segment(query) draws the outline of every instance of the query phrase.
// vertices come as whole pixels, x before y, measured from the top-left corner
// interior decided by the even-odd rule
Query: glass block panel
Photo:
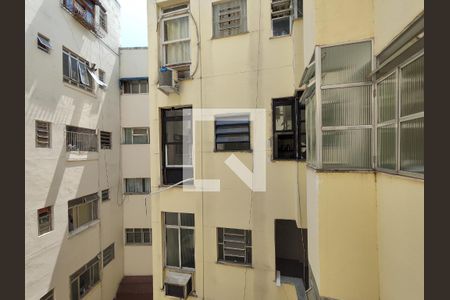
[[[379,123],[395,119],[396,107],[396,73],[389,76],[382,81],[378,83],[377,88],[377,106],[378,114],[377,112],[378,117],[377,119]]]
[[[367,169],[371,168],[371,129],[352,129],[350,130],[345,130],[323,131],[323,147],[322,151],[323,159],[323,167],[329,169],[339,169],[354,168]]]
[[[369,75],[371,71],[372,58],[371,49],[371,42],[360,42],[362,43],[348,44],[322,48],[321,62],[322,66],[322,85],[353,83],[370,81]]]
[[[322,90],[322,122],[323,126],[340,126],[363,125],[367,125],[371,124],[371,86],[361,86],[359,87],[353,87],[330,89]]]
[[[400,125],[400,169],[404,171],[414,172],[419,173],[424,173],[424,118],[417,119],[403,122]]]
[[[377,128],[377,167],[387,169],[396,170],[396,128],[395,124],[390,124],[392,125],[388,125],[381,127]]]
[[[424,111],[424,56],[421,57],[408,64],[408,65],[402,68],[401,73],[400,88],[401,116],[404,116]]]

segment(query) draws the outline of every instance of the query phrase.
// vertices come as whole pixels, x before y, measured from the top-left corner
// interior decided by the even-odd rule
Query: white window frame
[[[89,62],[63,46],[63,59],[65,54],[68,56],[68,60],[69,76],[64,75],[64,70],[63,73],[63,81],[79,87],[92,93],[94,89],[93,79],[88,71],[89,67]],[[78,76],[77,80],[71,77],[72,69],[72,59],[75,59],[77,63],[77,68],[76,66]],[[81,65],[85,65],[85,75],[87,79],[89,84],[85,84],[81,78]]]
[[[216,234],[217,232],[217,237],[216,241],[217,247],[217,262],[225,264],[229,264],[247,266],[251,266],[253,261],[253,243],[252,230],[246,229],[231,228],[217,227]],[[228,229],[235,230],[239,230],[243,232],[244,240],[244,248],[243,246],[245,253],[244,261],[243,263],[231,261],[232,260],[226,260],[225,257],[225,230],[227,230]],[[219,259],[219,246],[222,245],[223,257],[223,259]],[[251,239],[251,244],[249,245],[246,244],[248,233],[250,233]],[[247,262],[247,254],[249,250],[251,254],[251,262]],[[222,242],[219,242],[219,229],[223,230],[222,231]],[[241,243],[239,242],[233,241],[233,242],[237,243]]]
[[[160,61],[162,66],[183,66],[191,64],[191,54],[189,50],[190,56],[189,61],[183,62],[179,62],[175,64],[168,64],[166,61],[166,49],[167,45],[171,44],[180,43],[188,41],[190,42],[191,38],[190,28],[189,23],[190,23],[189,16],[190,18],[189,9],[189,4],[187,7],[182,9],[167,13],[162,12],[168,8],[161,9],[161,18],[162,16],[161,25],[160,36],[161,54]],[[164,41],[165,32],[164,28],[165,22],[176,19],[182,18],[187,16],[188,20],[188,37],[186,38],[170,41]]]
[[[130,195],[136,194],[137,195],[145,195],[150,194],[151,190],[151,181],[149,177],[139,177],[135,178],[124,178],[123,183],[124,181],[124,189],[122,190],[126,191],[123,193]],[[146,179],[148,179],[148,192],[145,192],[145,183],[144,183],[142,192],[128,192],[127,189],[127,180],[131,180],[132,179],[137,179],[145,181],[143,182],[147,182]]]
[[[270,3],[271,20],[271,24],[272,38],[275,38],[289,36],[292,34],[292,25],[294,17],[295,12],[294,9],[295,8],[294,5],[293,1],[296,1],[294,0],[272,0]],[[272,4],[275,3],[281,2],[285,2],[286,1],[290,1],[290,7],[291,13],[289,16],[285,16],[274,18],[272,16],[273,11],[272,8]],[[289,18],[289,33],[287,34],[281,35],[277,35],[277,36],[272,33],[274,33],[274,29],[273,22],[275,20],[286,19],[284,18]]]
[[[125,127],[127,128],[123,128],[123,144],[128,145],[146,145],[150,144],[149,129],[148,127]],[[147,138],[147,143],[144,144],[138,143],[135,144],[134,141],[135,136],[146,136]],[[126,143],[126,130],[131,130],[131,143]],[[134,130],[139,129],[144,130],[147,132],[144,134],[136,134],[135,135]]]
[[[90,211],[92,219],[87,222],[83,224],[79,224],[79,219],[73,221],[73,228],[74,229],[70,230],[70,224],[68,227],[69,236],[70,235],[77,233],[85,229],[91,224],[95,222],[99,219],[98,204],[99,198],[97,193],[92,194],[88,195],[68,201],[68,213],[71,209],[73,210],[77,210],[76,217],[79,218],[79,211],[80,207],[90,206]],[[78,200],[81,199],[81,203],[70,205],[70,201]],[[69,225],[70,223],[70,219],[68,219]],[[72,217],[74,214],[72,211]]]
[[[124,244],[128,246],[130,245],[145,246],[151,246],[152,244],[152,228],[125,228],[125,240]],[[136,242],[134,238],[136,231],[140,231],[141,238],[141,242]],[[127,233],[129,233],[133,234],[133,241],[131,242],[128,241],[127,237]],[[149,236],[149,242],[145,242],[145,230],[148,230]]]

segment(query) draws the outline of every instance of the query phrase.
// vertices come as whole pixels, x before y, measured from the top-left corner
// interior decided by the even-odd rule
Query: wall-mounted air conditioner
[[[178,93],[179,91],[178,78],[178,74],[176,70],[169,68],[165,67],[161,67],[159,73],[159,79],[158,88],[162,91],[167,94],[174,93]]]
[[[192,290],[192,274],[188,273],[184,273],[173,271],[166,271],[165,276],[164,284],[165,290],[165,295],[179,298],[183,299],[187,299],[187,297],[191,294]]]

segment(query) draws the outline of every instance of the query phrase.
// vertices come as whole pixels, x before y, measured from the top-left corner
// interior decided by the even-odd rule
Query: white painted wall
[[[38,299],[53,288],[56,299],[70,299],[69,276],[77,270],[110,244],[115,243],[115,259],[102,272],[101,281],[85,298],[111,300],[123,275],[123,242],[122,223],[123,207],[119,205],[121,190],[119,171],[120,144],[119,77],[119,18],[120,7],[115,0],[101,1],[108,13],[108,33],[100,40],[80,24],[56,1],[33,0],[26,1],[25,20],[25,59],[26,63],[25,92],[25,234],[25,277],[26,299]],[[104,90],[96,89],[94,95],[62,82],[62,49],[63,45],[105,71],[108,88]],[[102,150],[89,156],[89,160],[69,161],[65,149],[64,129],[66,125],[71,125],[112,132],[112,150]],[[68,220],[68,200],[110,188],[111,201],[99,203],[100,221],[79,234],[69,237],[67,228]],[[51,133],[52,145],[50,149],[35,148],[35,119],[51,122]],[[37,209],[53,205],[53,231],[41,236],[37,235]],[[38,49],[36,40],[38,32],[48,37],[52,45],[52,49],[49,54]]]

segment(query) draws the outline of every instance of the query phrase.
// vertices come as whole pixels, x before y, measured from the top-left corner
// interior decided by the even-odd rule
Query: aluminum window
[[[103,268],[111,262],[115,257],[115,247],[113,242],[112,244],[108,246],[108,247],[103,250]]]
[[[53,230],[52,221],[53,223],[52,217],[53,219],[52,212],[52,207],[50,206],[48,207],[42,208],[37,210],[38,218],[38,235],[41,235],[45,233],[49,232]]]
[[[100,143],[101,149],[111,149],[112,145],[112,143],[111,139],[112,133],[111,132],[101,131],[100,132]]]
[[[63,47],[63,81],[71,84],[81,88],[90,92],[94,91],[93,90],[93,85],[92,76],[90,76],[88,70],[89,66],[89,62],[67,49]]]
[[[38,33],[37,38],[37,44],[38,48],[42,50],[47,53],[49,53],[52,48],[50,42],[49,38],[46,37],[41,34]]]
[[[39,299],[41,300],[54,300],[54,291],[53,289],[51,290],[46,294]]]
[[[84,297],[100,280],[100,261],[101,253],[99,253],[90,261],[70,276],[71,290],[71,300],[78,300]]]
[[[152,245],[152,232],[151,228],[126,228],[125,231],[125,243],[129,245]]]
[[[101,197],[102,201],[106,201],[110,200],[110,195],[109,191],[111,190],[108,189],[104,189],[106,190],[102,190],[101,195]]]
[[[194,269],[195,267],[195,248],[194,231],[195,221],[194,214],[188,213],[180,213],[164,212],[164,227],[166,267]]]
[[[216,38],[229,36],[239,34],[247,31],[247,15],[246,0],[234,0],[232,1],[221,2],[217,3],[213,3],[213,36]]]
[[[150,178],[125,178],[125,192],[129,194],[148,194],[150,191]]]
[[[50,148],[51,146],[51,124],[48,122],[40,121],[36,120],[35,125],[35,137],[36,147],[39,148]]]
[[[291,27],[294,9],[292,0],[271,0],[271,12],[272,30],[273,36],[278,36],[289,35],[291,32]]]
[[[217,228],[218,262],[229,262],[239,264],[248,265],[252,265],[252,236],[250,230],[235,229],[227,228]]]
[[[215,120],[215,151],[229,151],[250,150],[250,120],[248,115],[241,115],[239,116],[217,116]]]
[[[147,128],[123,128],[123,134],[124,138],[123,143],[126,144],[149,144],[149,129]]]
[[[68,202],[68,223],[69,232],[72,232],[79,228],[92,222],[98,219],[98,200],[99,198],[97,193],[92,194],[75,199]]]
[[[148,92],[148,80],[124,80],[122,83],[122,93],[125,94],[147,94]]]
[[[93,30],[95,25],[95,5],[93,0],[62,0],[62,5],[72,14],[74,18],[89,30]]]

